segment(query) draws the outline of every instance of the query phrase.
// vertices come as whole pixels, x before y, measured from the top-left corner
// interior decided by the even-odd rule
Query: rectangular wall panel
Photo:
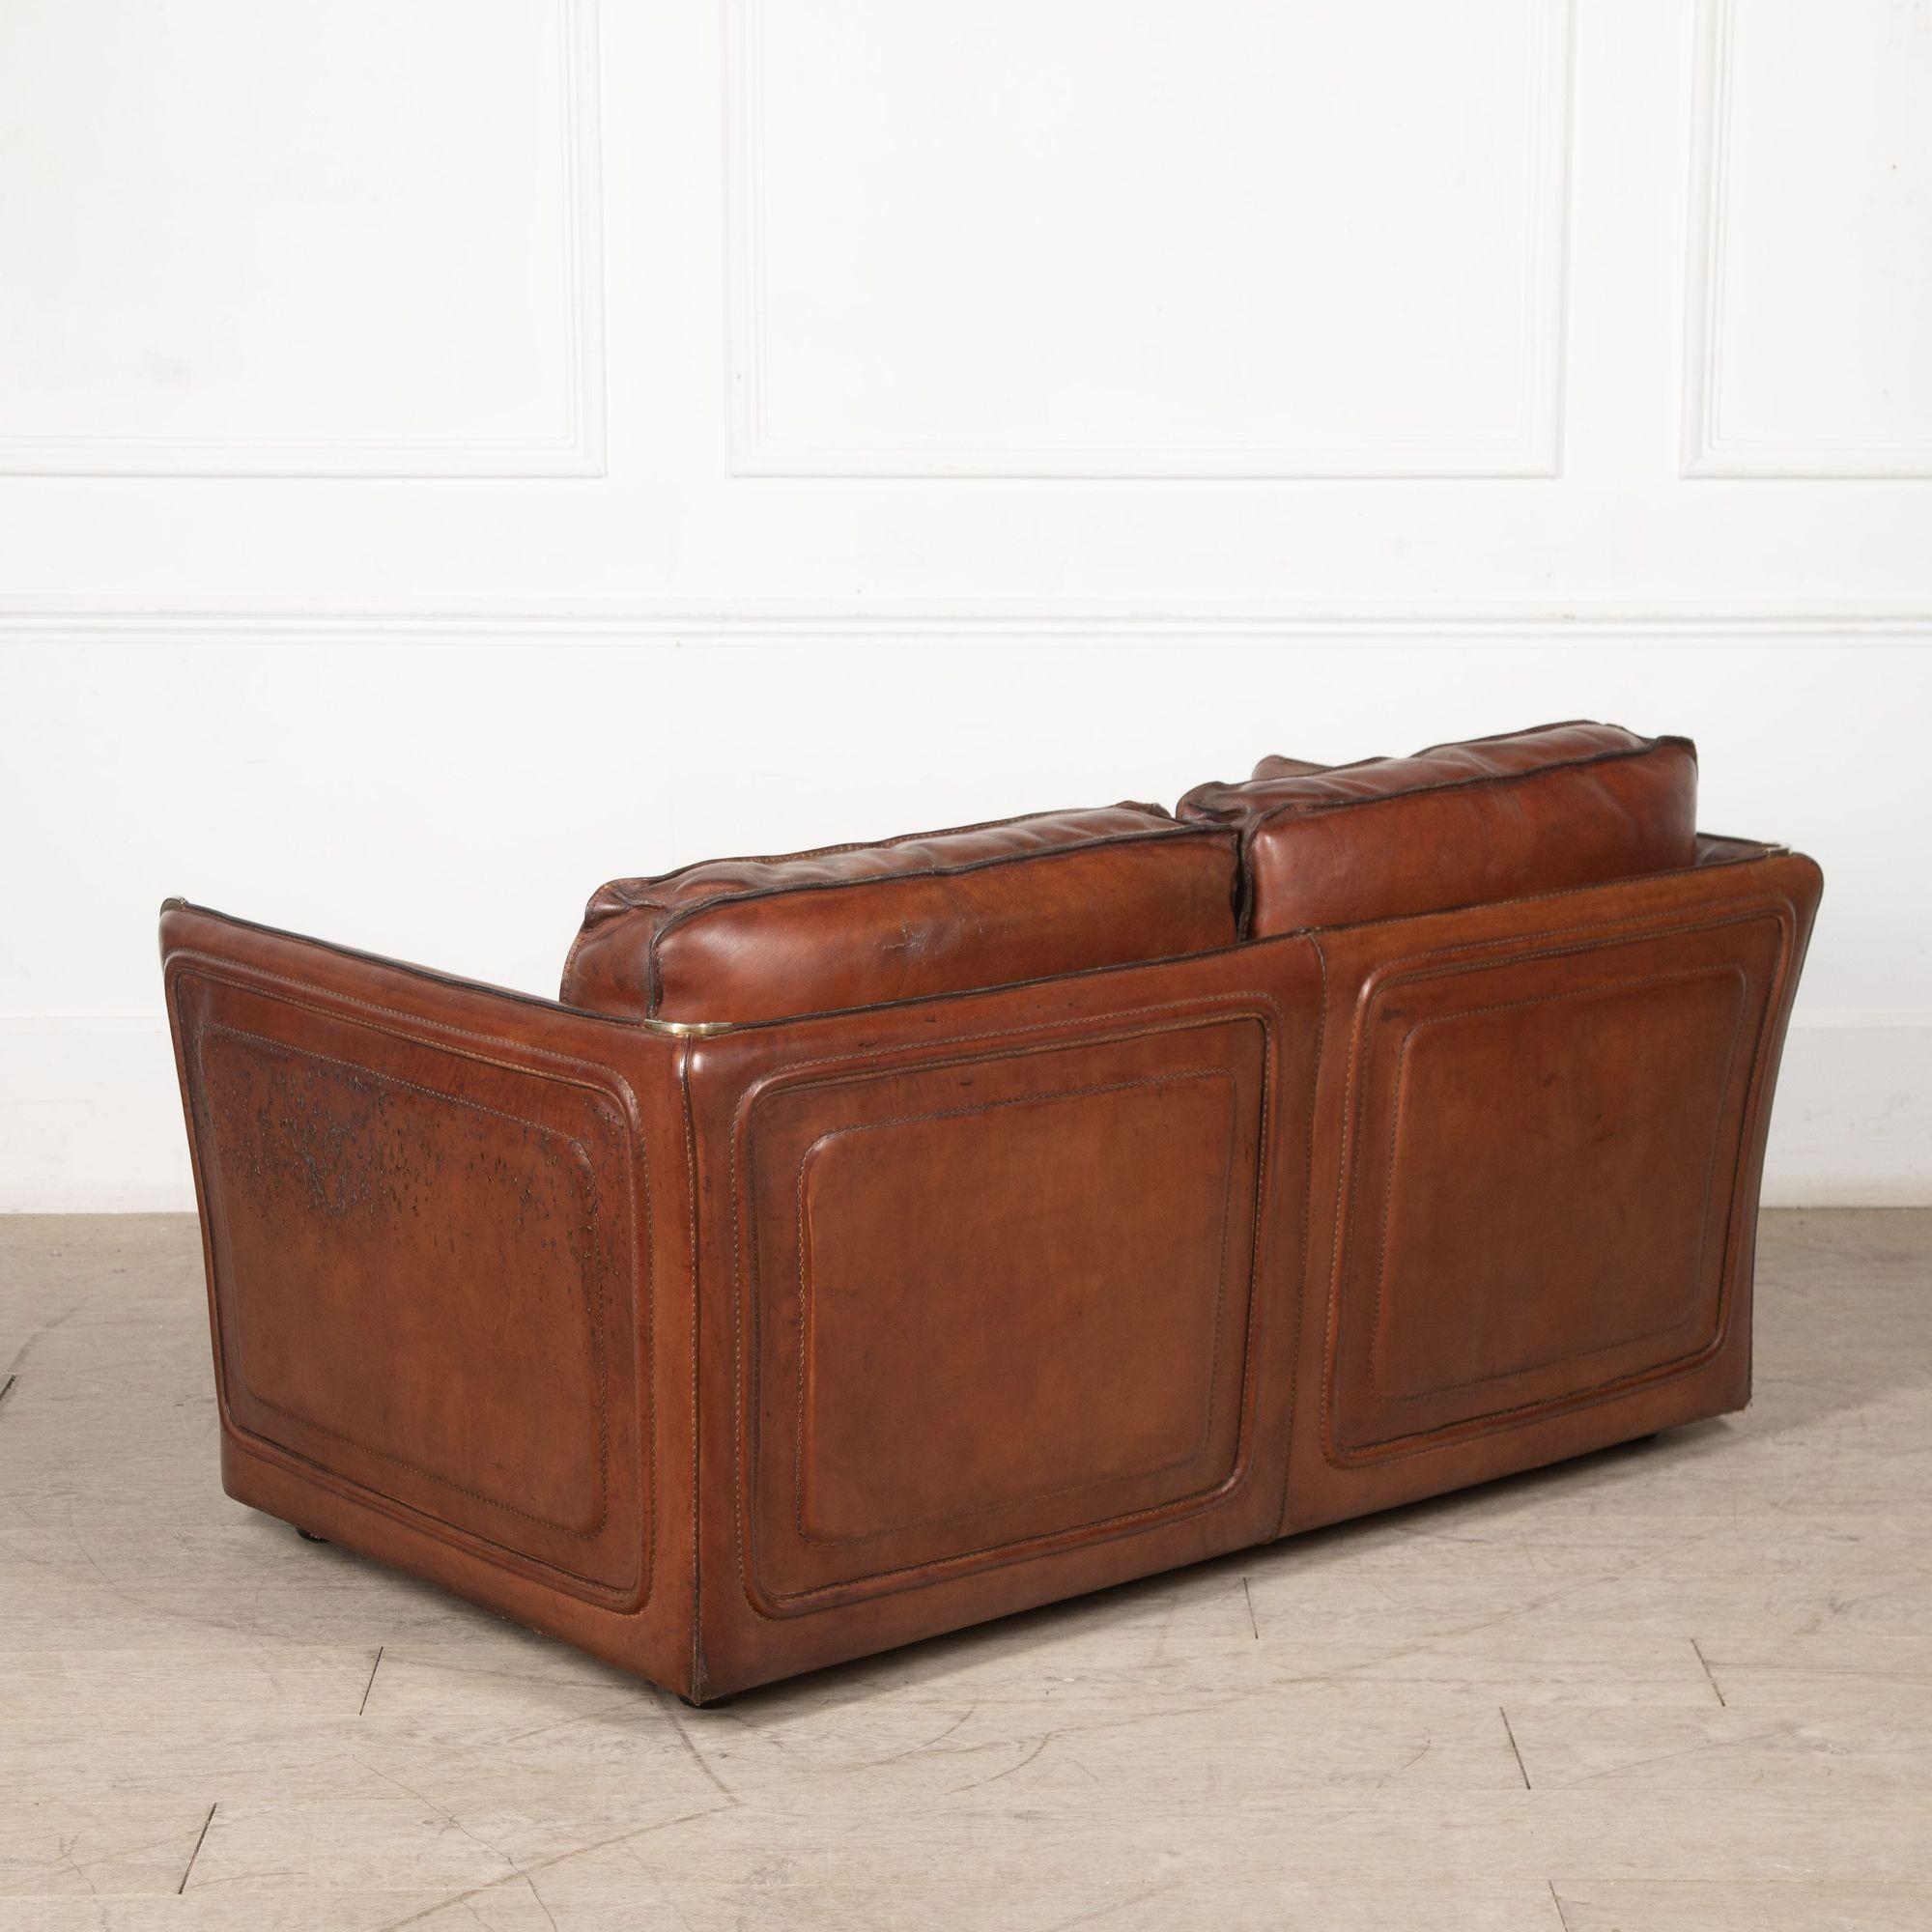
[[[931,9],[880,0],[730,0],[729,141],[735,468],[773,474],[1202,476],[1522,475],[1557,469],[1568,130],[1569,0],[1477,0],[1452,9],[1407,0],[1344,8],[1304,0],[1256,7],[1244,0],[980,0],[936,32]]]
[[[603,440],[594,0],[333,0],[326,7],[262,6],[258,1],[14,0],[0,13],[0,152],[13,191],[0,200],[0,470],[20,474],[546,475],[601,471]]]
[[[1826,9],[1799,0],[1703,0],[1687,332],[1684,469],[1690,476],[1932,477],[1932,11],[1889,0],[1845,0]]]

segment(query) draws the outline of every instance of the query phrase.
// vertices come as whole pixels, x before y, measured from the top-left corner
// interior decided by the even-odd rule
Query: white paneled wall
[[[1706,825],[1804,845],[1829,881],[1775,1125],[1768,1192],[1778,1200],[1932,1200],[1932,895],[1925,892],[1932,644],[1932,10],[1921,0],[11,0],[0,12],[0,1208],[184,1206],[190,1199],[152,939],[164,893],[547,992],[585,894],[610,873],[1124,796],[1166,798],[1272,750],[1336,759],[1574,714],[1694,734],[1702,746]]]
[[[1928,206],[1928,118],[1932,116],[1932,14],[1917,0],[1868,0],[1839,9],[1795,0],[1709,0],[1699,56],[1686,394],[1686,473],[1701,476],[1932,478],[1932,208]]]
[[[1391,0],[1353,9],[1323,0],[1211,0],[1122,7],[1118,0],[986,0],[935,13],[895,0],[726,0],[735,469],[798,476],[1353,477],[1554,474],[1558,464],[1571,57],[1567,0]]]
[[[548,476],[602,470],[596,49],[587,8],[573,0],[340,0],[322,6],[204,0],[161,8],[115,0],[30,0],[0,14],[0,82],[10,192],[0,199],[0,466],[18,474]]]

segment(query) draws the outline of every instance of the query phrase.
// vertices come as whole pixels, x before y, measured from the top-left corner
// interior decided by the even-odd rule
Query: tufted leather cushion
[[[1694,860],[1697,754],[1688,738],[1645,739],[1615,725],[1575,721],[1333,768],[1277,757],[1263,758],[1249,781],[1205,783],[1179,801],[1179,818],[1238,829],[1243,843],[1247,930],[1258,936],[1448,909],[1690,866]]]
[[[1062,811],[789,855],[704,862],[657,877],[612,881],[594,894],[565,967],[560,997],[566,1005],[630,1017],[747,1022],[1017,982],[1065,973],[1209,950],[1235,942],[1238,864],[1236,833],[1210,824],[1180,825],[1160,807],[1128,803],[1103,809]]]

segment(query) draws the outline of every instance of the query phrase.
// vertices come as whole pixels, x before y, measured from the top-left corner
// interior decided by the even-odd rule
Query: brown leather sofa
[[[1822,878],[1786,847],[1696,834],[1693,748],[1572,724],[1336,769],[1268,758],[1250,781],[1199,787],[1174,815],[1131,804],[615,882],[594,895],[554,1004],[168,902],[160,921],[167,990],[204,1232],[226,1489],[242,1500],[549,1632],[695,1701],[1739,1407],[1748,1399],[1753,1236],[1771,1092]]]

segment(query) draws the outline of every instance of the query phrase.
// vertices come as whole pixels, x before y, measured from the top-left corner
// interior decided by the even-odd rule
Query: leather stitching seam
[[[683,1042],[676,1065],[684,1120],[691,1286],[691,1387],[692,1627],[690,1667],[693,1697],[699,1695],[702,1677],[702,1631],[701,1440],[699,1389],[701,1316],[696,1145],[689,1074],[692,1049],[688,1039]]]
[[[896,835],[879,839],[860,839],[778,854],[751,855],[695,861],[661,874],[638,876],[610,881],[604,888],[625,897],[625,887],[666,885],[708,865],[776,865],[874,849],[891,849],[927,839],[960,837],[1045,818],[1067,818],[1113,811],[1144,811],[1177,826],[1182,823],[1162,806],[1139,801],[1121,801],[1110,807],[1073,807],[1019,813],[992,820]],[[639,897],[626,902],[643,906],[663,903]]]
[[[1024,1037],[1043,1032],[1165,1015],[1169,1022],[1122,1032],[1103,1032],[1079,1044],[1110,1044],[1122,1040],[1149,1037],[1163,1032],[1183,1031],[1200,1022],[1185,1018],[1172,1019],[1173,1006],[1153,1005],[1102,1015],[1083,1014],[933,1039],[910,1038],[895,1044],[818,1056],[782,1068],[776,1077],[786,1087],[823,1083],[800,1082],[795,1076],[828,1065],[857,1065],[869,1062],[887,1060],[899,1053],[921,1054],[951,1046]],[[1265,1006],[1279,1024],[1286,1025],[1286,1016],[1277,1001],[1265,993],[1205,994],[1187,1000],[1187,1007],[1236,1004],[1251,1008]],[[1034,1049],[1020,1047],[1009,1053],[975,1057],[947,1065],[980,1064],[1023,1055]]]
[[[1316,1158],[1316,1119],[1328,1019],[1328,980],[1326,960],[1319,944],[1309,941],[1308,945],[1319,973],[1317,1032],[1305,1110],[1303,1115],[1304,1159],[1301,1220],[1294,1275],[1287,1375],[1290,1388],[1290,1417],[1285,1433],[1284,1468],[1273,1534],[1278,1538],[1287,1513],[1293,1460],[1293,1423],[1298,1410],[1300,1354],[1312,1224]]]
[[[314,1002],[316,997],[401,1022],[405,1030],[373,1028],[412,1044],[436,1044],[411,1029],[426,1028],[512,1053],[525,1053],[599,1078],[570,1082],[597,1091],[605,1080],[620,1091],[628,1109],[635,1117],[638,1103],[628,1082],[617,1070],[529,1043],[479,1033],[427,1015],[411,1013],[296,979],[248,962],[234,962],[188,947],[169,953],[168,965],[171,975],[182,961],[215,970],[199,975],[211,982],[250,990],[248,980],[258,979],[310,997],[284,1002],[326,1018],[343,1016]],[[533,1009],[581,1023],[610,1024],[609,1016],[579,1013],[546,1002],[530,1000]],[[451,982],[457,990],[503,998],[526,998],[468,982]],[[528,1074],[536,1071],[517,1061],[469,1056],[513,1072]],[[410,971],[365,954],[333,953],[397,971]],[[320,945],[289,935],[296,944]],[[237,979],[230,967],[248,977]]]
[[[1427,920],[1461,920],[1477,911],[1488,913],[1507,908],[1553,903],[1617,889],[1645,888],[1698,878],[1719,877],[1726,872],[1786,857],[1799,857],[1787,848],[1762,846],[1753,841],[1740,841],[1752,844],[1754,849],[1733,858],[1711,859],[1654,871],[1422,912],[1398,914],[1330,925],[1310,925],[1293,928],[1290,933],[1256,935],[1262,942],[1288,936],[1350,935],[1391,925],[1411,925]],[[1668,906],[1603,923],[1601,926],[1575,927],[1570,930],[1606,931],[1669,917]],[[1445,956],[1500,942],[1487,939],[1407,955],[1405,960],[1388,962],[1391,966],[1418,958]]]

